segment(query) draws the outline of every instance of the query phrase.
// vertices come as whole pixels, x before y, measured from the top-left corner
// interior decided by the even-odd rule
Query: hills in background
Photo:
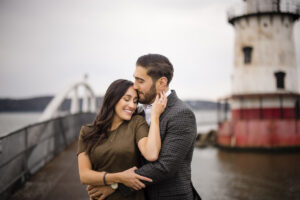
[[[0,99],[0,112],[42,112],[54,97],[52,96],[42,96],[44,97],[39,97],[23,99],[14,99],[6,98]],[[185,103],[189,105],[193,110],[216,110],[218,105],[218,103],[212,101],[198,100],[186,100]],[[71,99],[65,99],[65,100],[61,106],[61,110],[63,111],[65,110],[69,110],[71,105]],[[103,97],[97,97],[97,102],[100,107]],[[80,100],[80,104],[82,104],[82,100]]]

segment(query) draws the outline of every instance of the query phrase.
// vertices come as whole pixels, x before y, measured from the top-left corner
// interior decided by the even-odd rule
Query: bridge
[[[89,197],[80,183],[77,170],[76,141],[79,132],[82,125],[92,122],[96,115],[97,105],[95,93],[85,79],[84,81],[76,82],[67,87],[52,100],[47,107],[37,123],[29,125],[0,137],[0,200],[13,199],[86,199]],[[70,94],[72,95],[71,102],[71,108],[68,114],[62,114],[60,108],[63,102]],[[78,93],[79,87],[84,89],[82,104],[80,104],[80,99]]]

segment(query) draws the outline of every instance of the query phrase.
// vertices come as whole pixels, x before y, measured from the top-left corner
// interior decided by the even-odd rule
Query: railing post
[[[57,119],[59,120],[60,134],[62,135],[65,147],[68,145],[67,139],[65,134],[65,130],[64,130],[62,122],[62,118]]]
[[[24,129],[25,133],[25,151],[24,151],[25,153],[23,161],[24,162],[23,165],[25,169],[24,176],[25,176],[24,179],[26,179],[21,181],[23,182],[24,180],[25,182],[29,174],[28,161],[29,157],[28,150],[28,127],[27,127]]]

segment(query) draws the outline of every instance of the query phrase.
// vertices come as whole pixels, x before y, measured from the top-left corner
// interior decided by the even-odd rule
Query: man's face
[[[135,88],[138,92],[139,98],[139,102],[145,104],[150,104],[154,102],[156,95],[157,92],[155,84],[152,79],[148,74],[147,76],[147,69],[143,67],[139,66],[137,66],[135,71],[134,74],[135,81],[134,82],[134,90]]]

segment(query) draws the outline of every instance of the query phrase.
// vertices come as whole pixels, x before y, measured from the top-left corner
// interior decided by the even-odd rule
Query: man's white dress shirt
[[[150,126],[151,120],[151,114],[152,104],[141,104],[145,114],[145,119],[148,125]],[[167,97],[171,94],[171,90],[169,89],[166,93],[166,97]]]

